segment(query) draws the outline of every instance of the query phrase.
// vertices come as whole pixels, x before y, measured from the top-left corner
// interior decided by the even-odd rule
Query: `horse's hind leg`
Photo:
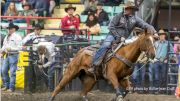
[[[53,92],[49,101],[53,101],[55,97],[62,89],[65,85],[71,81],[75,74],[69,73],[65,73],[62,79],[59,84],[58,84]]]
[[[84,77],[80,77],[80,81],[81,80],[83,85],[83,89],[80,94],[83,98],[84,101],[88,101],[87,97],[86,97],[88,92],[91,91],[94,86],[96,82],[94,78],[90,76],[86,75]]]

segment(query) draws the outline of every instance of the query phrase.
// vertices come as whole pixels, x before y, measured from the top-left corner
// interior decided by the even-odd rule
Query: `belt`
[[[19,53],[7,53],[7,56],[17,55]]]

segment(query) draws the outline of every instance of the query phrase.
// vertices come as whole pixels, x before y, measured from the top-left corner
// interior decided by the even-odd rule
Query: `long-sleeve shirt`
[[[147,28],[148,29],[154,30],[155,33],[155,31],[154,27],[148,24],[138,17],[139,16],[134,15],[128,16],[124,15],[124,13],[120,13],[115,16],[113,18],[110,22],[109,27],[110,32],[116,39],[116,37],[120,38],[118,37],[123,37],[128,38],[130,34],[134,28],[135,27],[139,27],[143,29]]]
[[[46,47],[47,49],[47,51],[45,55],[45,58],[47,58],[48,62],[43,65],[44,68],[51,66],[53,62],[54,64],[55,60],[55,50],[54,52],[55,48],[55,45],[51,42],[41,42],[39,43],[38,43],[37,47],[41,46],[42,45]]]
[[[19,51],[21,49],[21,45],[22,37],[14,32],[15,33],[12,33],[9,37],[7,34],[3,42],[3,45],[1,50],[5,51],[6,50],[15,51]]]
[[[41,35],[36,35],[34,31],[33,33],[28,34],[22,41],[22,45],[24,45],[28,43],[37,43],[41,41],[45,41],[44,40],[43,38],[37,38],[40,37],[44,37],[40,34]]]
[[[67,15],[67,16],[64,17],[61,21],[61,27],[63,32],[63,34],[71,34],[76,32],[71,30],[68,31],[67,29],[71,29],[70,28],[70,26],[74,26],[76,28],[74,29],[79,29],[79,25],[80,23],[78,19],[78,17],[77,19],[74,15],[71,19],[71,17]],[[62,29],[66,29],[66,30],[64,30]]]
[[[156,59],[162,62],[167,58],[168,46],[168,41],[162,41],[158,40],[160,41],[155,42],[156,54],[155,59]],[[173,52],[173,47],[170,43],[170,52]]]

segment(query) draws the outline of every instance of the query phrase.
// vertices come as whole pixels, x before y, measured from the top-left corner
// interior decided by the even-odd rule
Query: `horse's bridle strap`
[[[133,63],[127,59],[117,54],[114,54],[114,58],[115,57],[126,64],[126,65],[130,67],[130,68],[134,66],[134,63]]]

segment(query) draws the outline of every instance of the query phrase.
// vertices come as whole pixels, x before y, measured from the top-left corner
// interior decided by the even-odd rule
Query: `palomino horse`
[[[87,97],[86,97],[88,92],[92,89],[96,82],[96,80],[93,75],[87,72],[87,69],[92,67],[91,66],[92,56],[87,54],[86,55],[87,48],[80,49],[72,61],[69,63],[62,79],[55,89],[50,98],[49,101],[53,101],[53,100],[58,93],[62,90],[62,88],[74,78],[77,77],[79,77],[82,82],[83,86],[83,89],[81,93],[80,94],[83,98],[84,101],[88,101]],[[129,87],[129,80],[125,79],[124,78],[132,74],[133,70],[133,69],[128,66],[126,64],[115,57],[112,57],[106,64],[106,77],[105,79],[109,80],[112,84],[114,88],[116,91],[118,101],[122,101],[126,94],[123,93],[125,93],[123,88],[125,88]],[[152,33],[148,33],[148,31],[144,31],[140,37],[135,41],[134,42],[120,48],[115,54],[117,54],[125,58],[133,63],[135,62],[142,51],[146,52],[147,57],[154,59],[155,55],[154,40],[153,35]]]

